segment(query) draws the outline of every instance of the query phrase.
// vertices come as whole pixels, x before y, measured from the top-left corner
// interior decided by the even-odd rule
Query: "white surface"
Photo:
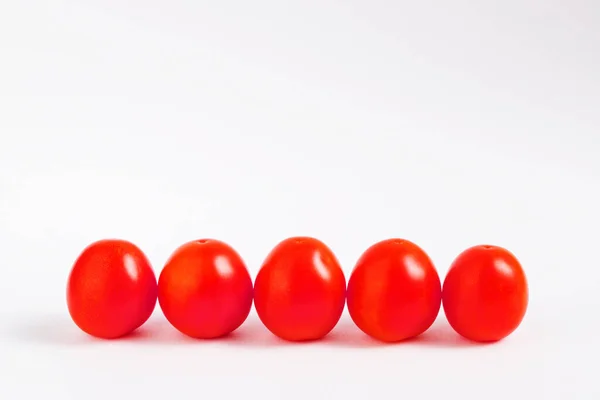
[[[597,399],[598,321],[598,227],[600,223],[600,8],[595,1],[415,2],[389,1],[236,1],[85,0],[81,1],[11,1],[0,4],[0,361],[0,399],[187,399],[248,398],[273,399],[462,398]],[[530,281],[530,307],[521,328],[505,341],[491,346],[468,346],[450,332],[443,318],[419,341],[393,346],[376,346],[359,333],[346,316],[326,341],[308,345],[283,345],[271,338],[253,314],[233,339],[211,342],[188,342],[168,326],[158,308],[147,328],[134,339],[115,342],[93,342],[77,330],[70,320],[65,305],[65,281],[73,260],[91,240],[116,236],[136,242],[150,257],[158,274],[169,253],[185,241],[206,236],[225,240],[240,251],[254,276],[263,258],[278,241],[290,235],[314,235],[330,245],[349,274],[360,253],[377,240],[395,236],[413,240],[429,252],[443,278],[452,259],[466,247],[485,242],[507,247],[521,259]]]

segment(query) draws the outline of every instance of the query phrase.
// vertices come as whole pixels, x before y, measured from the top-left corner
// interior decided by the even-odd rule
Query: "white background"
[[[330,398],[599,399],[597,379],[599,303],[598,227],[600,223],[600,5],[595,1],[341,1],[58,0],[54,1],[3,1],[0,6],[0,399],[325,399]],[[348,275],[356,259],[372,242],[400,236],[418,243],[432,256],[442,278],[454,257],[465,248],[483,242],[507,247],[521,259],[530,282],[530,307],[521,328],[503,342],[482,347],[463,342],[449,329],[443,317],[419,340],[392,346],[374,344],[356,329],[346,315],[326,341],[295,346],[274,340],[254,315],[228,340],[205,342],[186,340],[167,324],[159,309],[139,335],[122,341],[98,342],[80,333],[69,318],[65,301],[65,280],[76,256],[90,241],[115,236],[136,242],[152,260],[157,276],[171,251],[188,240],[211,237],[227,241],[243,255],[253,276],[267,253],[279,240],[292,235],[315,235],[333,248]]]

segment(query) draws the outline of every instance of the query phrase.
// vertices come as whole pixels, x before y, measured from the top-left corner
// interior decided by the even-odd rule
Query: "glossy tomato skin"
[[[433,263],[425,252],[415,244],[407,240],[399,239],[388,239],[374,244],[364,252],[357,262],[348,283],[347,304],[351,318],[362,331],[375,339],[386,342],[396,342],[420,335],[432,325],[438,315],[441,303],[441,282]]]
[[[90,335],[105,339],[114,339],[130,333],[144,324],[151,315],[155,307],[157,299],[157,280],[148,259],[138,247],[130,242],[116,239],[105,239],[93,243],[84,249],[75,262],[68,278],[67,289],[67,306],[72,319],[79,328]]]
[[[455,331],[467,339],[480,342],[491,342],[500,340],[512,333],[520,324],[525,315],[528,303],[528,286],[525,274],[522,267],[516,257],[506,249],[497,246],[481,245],[467,249],[457,257],[451,266],[445,279],[443,287],[443,306],[448,321]]]
[[[334,254],[323,242],[311,237],[292,237],[282,241],[270,252],[260,269],[255,281],[255,307],[259,317],[268,330],[280,338],[289,341],[304,341],[320,339],[329,333],[339,321],[345,304],[346,284],[343,272]]]
[[[158,297],[160,306],[166,318],[177,330],[190,337],[201,339],[209,339],[221,337],[234,331],[245,321],[251,309],[253,300],[253,289],[252,280],[244,262],[238,253],[229,245],[221,241],[213,239],[202,239],[189,242],[178,248],[172,255],[161,272],[158,285],[159,289]]]

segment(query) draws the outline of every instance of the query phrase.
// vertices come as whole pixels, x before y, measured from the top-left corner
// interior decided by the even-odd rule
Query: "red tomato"
[[[377,243],[367,249],[359,259],[349,279],[347,299],[349,313],[356,325],[365,333],[378,340],[388,342],[396,342],[419,335],[427,330],[433,323],[438,315],[441,303],[441,283],[437,272],[432,262],[426,253],[414,243],[400,239],[389,239]]]
[[[186,243],[175,251],[166,264],[159,277],[158,290],[158,298],[160,306],[167,320],[178,330],[184,334],[194,338],[208,339],[224,336],[238,328],[246,319],[251,309],[253,298],[252,280],[243,261],[236,251],[226,243],[212,239],[204,239]]]
[[[304,341],[322,338],[332,330],[340,319],[344,307],[346,286],[345,277],[333,252],[321,241],[308,237],[293,237],[282,241],[270,252],[259,271],[255,281],[255,307],[262,322],[273,334],[285,340],[294,341]]]
[[[482,245],[470,248],[460,254],[451,266],[445,279],[443,287],[443,306],[448,321],[455,331],[470,340],[482,342],[498,341],[513,332],[520,324],[525,314],[528,303],[528,286],[524,272],[516,257],[504,248],[493,246]]]
[[[124,336],[143,325],[151,315],[155,307],[157,299],[157,284],[155,275],[147,258],[138,247],[127,241],[111,239],[96,242],[88,246],[77,259],[69,275],[67,287],[67,303],[70,315],[77,326],[85,332],[93,336],[108,339]]]

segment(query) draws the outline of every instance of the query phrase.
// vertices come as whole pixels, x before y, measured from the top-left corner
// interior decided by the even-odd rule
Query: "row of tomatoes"
[[[197,240],[182,245],[170,257],[157,280],[148,259],[136,245],[124,240],[103,240],[90,244],[78,257],[68,278],[67,301],[69,312],[76,325],[90,335],[107,339],[121,337],[142,326],[154,311],[157,300],[167,320],[177,329],[188,336],[207,339],[221,337],[237,329],[248,317],[253,301],[260,320],[274,335],[289,341],[315,340],[326,336],[338,323],[346,303],[351,318],[363,332],[381,341],[396,342],[422,334],[434,323],[442,304],[449,323],[460,335],[475,341],[498,341],[513,332],[523,319],[528,303],[527,281],[521,265],[512,253],[502,247],[482,245],[464,250],[452,264],[442,286],[438,273],[428,255],[417,245],[407,240],[391,239],[378,242],[366,250],[359,259],[347,282],[334,253],[322,242],[312,237],[293,237],[282,241],[270,252],[260,269],[254,283],[242,259],[234,249],[222,241],[210,239]]]

